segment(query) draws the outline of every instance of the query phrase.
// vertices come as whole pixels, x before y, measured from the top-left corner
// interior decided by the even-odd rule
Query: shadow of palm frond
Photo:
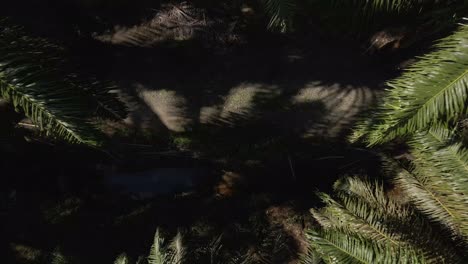
[[[134,47],[142,47],[147,48],[156,46],[162,43],[172,42],[187,41],[197,38],[210,39],[216,38],[227,33],[223,32],[225,30],[216,30],[223,21],[206,15],[204,9],[197,8],[186,2],[178,3],[164,4],[156,13],[152,19],[141,24],[131,27],[122,27],[116,26],[112,32],[106,34],[95,36],[95,39],[104,42],[113,44]]]
[[[194,150],[208,155],[213,150],[220,155],[224,151],[226,155],[241,150],[245,152],[255,149],[260,150],[274,146],[288,145],[292,142],[332,142],[345,140],[347,134],[361,112],[371,105],[375,96],[375,91],[366,87],[345,86],[338,84],[329,85],[321,82],[312,82],[297,91],[272,85],[244,82],[230,89],[217,104],[199,107],[191,102],[199,99],[180,94],[175,90],[155,90],[141,86],[136,88],[141,104],[129,116],[135,120],[147,120],[147,127],[151,127],[157,131],[159,127],[176,134],[181,133],[197,143]]]
[[[150,90],[140,85],[137,89],[138,97],[158,118],[168,130],[176,132],[182,132],[191,126],[192,119],[188,115],[186,99],[182,96],[177,94],[175,91],[162,89],[160,90]]]
[[[227,94],[222,97],[222,102],[219,104],[211,106],[205,106],[200,109],[200,113],[199,122],[202,124],[216,124],[231,127],[235,127],[259,118],[263,113],[262,105],[269,101],[274,100],[279,96],[279,91],[276,86],[268,85],[261,83],[255,83],[243,82],[238,85],[230,89]]]
[[[335,140],[344,138],[345,134],[349,132],[349,128],[353,125],[360,113],[373,103],[376,92],[367,87],[343,86],[339,84],[328,85],[320,82],[312,82],[294,94],[294,90],[288,93],[286,88],[256,84],[257,85],[243,86],[231,90],[223,105],[212,111],[218,114],[212,114],[211,125],[215,125],[227,127],[241,127],[253,123],[262,124],[269,128],[270,132],[264,135],[272,135],[271,131],[275,131],[275,136],[291,138],[299,137],[301,138]],[[232,107],[233,102],[239,101],[238,98],[244,98],[243,102],[237,102],[236,107]],[[264,133],[265,129],[259,129]]]
[[[303,136],[307,138],[311,138],[316,137],[332,139],[343,139],[349,131],[362,111],[368,108],[375,101],[376,91],[366,87],[361,87],[343,86],[336,84],[328,87],[320,85],[308,85],[299,91],[297,95],[292,98],[295,104],[311,101],[319,101],[323,103],[325,110],[320,122],[308,126]]]

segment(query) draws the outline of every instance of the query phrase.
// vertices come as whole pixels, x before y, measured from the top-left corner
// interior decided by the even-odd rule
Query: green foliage
[[[440,218],[432,216],[433,212],[429,210],[420,210],[418,205],[419,199],[426,199],[422,188],[405,188],[409,183],[400,181],[401,174],[410,175],[404,177],[417,177],[412,173],[403,170],[396,178],[397,188],[402,188],[404,197],[408,198],[411,203],[401,202],[401,198],[389,195],[382,184],[376,181],[363,180],[357,177],[350,177],[342,179],[335,184],[335,197],[320,193],[319,195],[325,204],[325,208],[311,210],[313,216],[321,228],[310,230],[309,235],[312,251],[317,252],[326,263],[406,263],[449,263],[461,263],[466,250],[464,245],[459,243],[464,237],[459,234],[454,234],[439,226],[447,221],[456,221],[445,215]],[[468,203],[462,201],[458,208],[452,208],[458,215],[465,214],[468,208]],[[444,205],[431,203],[432,208],[437,216],[438,210],[443,210]]]
[[[181,264],[183,260],[184,256],[184,248],[182,244],[182,238],[179,232],[167,248],[164,245],[164,240],[160,234],[159,229],[157,229],[154,237],[154,241],[152,247],[151,245],[150,253],[148,257],[148,264]]]
[[[468,239],[468,199],[465,194],[468,194],[468,150],[462,146],[460,142],[451,142],[448,131],[444,128],[430,129],[429,132],[417,134],[410,143],[413,149],[412,153],[416,158],[413,160],[414,166],[412,173],[406,172],[400,172],[396,180],[400,187],[407,192],[416,206],[431,219],[439,222],[453,231],[454,235],[461,235]]]
[[[413,264],[418,263],[427,263],[422,256],[413,250],[405,247],[395,247],[390,244],[383,243],[376,243],[370,240],[357,236],[352,236],[338,229],[339,230],[330,230],[312,231],[308,233],[308,237],[316,250],[321,255],[324,262],[329,263],[347,263],[351,264],[358,263],[409,263]]]
[[[352,138],[353,141],[362,140],[371,146],[388,142],[396,138],[408,136],[419,131],[423,131],[436,124],[449,124],[457,121],[467,113],[468,108],[466,103],[468,99],[468,25],[460,25],[459,29],[452,35],[441,40],[435,47],[435,51],[421,57],[419,61],[404,72],[402,76],[388,83],[389,88],[383,101],[372,115],[372,119],[363,121],[356,130]]]
[[[161,264],[165,263],[168,257],[166,256],[168,256],[164,249],[163,248],[164,239],[160,236],[159,229],[157,229],[154,237],[154,241],[151,247],[150,252],[148,258],[148,263],[151,264]]]
[[[16,111],[21,111],[34,122],[45,135],[64,140],[69,142],[93,145],[100,145],[100,134],[93,124],[92,119],[98,117],[118,119],[125,117],[127,108],[117,98],[114,86],[90,79],[82,79],[78,76],[67,71],[67,65],[63,58],[67,55],[63,49],[42,39],[27,36],[21,28],[10,24],[6,19],[0,22],[0,96],[14,104]]]
[[[397,238],[389,228],[381,223],[385,220],[386,215],[373,208],[357,199],[354,199],[347,196],[339,203],[327,195],[323,194],[319,194],[327,206],[321,212],[315,211],[311,212],[320,224],[329,228],[339,228],[347,230],[354,233],[359,233],[368,238],[377,241],[388,241],[394,244]]]
[[[362,121],[354,132],[352,140],[361,141],[370,146],[386,143],[398,138],[409,139],[412,158],[409,166],[402,166],[384,157],[385,172],[400,195],[391,195],[386,192],[384,186],[377,182],[363,181],[357,178],[347,178],[335,184],[336,194],[333,198],[324,194],[319,194],[326,206],[320,210],[312,209],[312,214],[322,227],[311,236],[312,247],[321,254],[326,262],[338,260],[342,263],[398,263],[409,260],[409,263],[462,263],[466,258],[468,235],[468,152],[454,132],[457,123],[467,115],[468,106],[468,25],[462,24],[453,34],[439,41],[434,51],[423,56],[399,77],[388,83],[389,88],[381,102],[368,119]],[[380,261],[374,258],[381,257]]]

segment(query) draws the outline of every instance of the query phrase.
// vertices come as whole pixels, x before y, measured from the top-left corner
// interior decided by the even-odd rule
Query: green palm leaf
[[[468,200],[467,196],[468,190],[468,151],[459,143],[451,143],[447,144],[448,134],[447,130],[441,128],[431,129],[427,134],[417,134],[411,144],[415,158],[413,162],[415,166],[413,172],[404,171],[400,172],[396,180],[401,187],[408,195],[417,207],[430,218],[441,223],[452,230],[456,236],[460,234],[468,238]]]
[[[453,263],[460,263],[460,257],[453,242],[450,238],[450,234],[446,237],[440,235],[445,232],[432,228],[432,224],[406,203],[402,204],[394,200],[386,194],[382,184],[361,179],[357,177],[346,177],[335,183],[336,200],[325,194],[319,194],[326,206],[319,210],[311,209],[312,215],[321,226],[323,230],[331,231],[335,230],[366,239],[375,243],[415,249],[425,256],[426,261],[433,263],[440,263],[446,261]],[[433,236],[440,236],[439,240],[434,240]]]
[[[396,182],[406,193],[411,199],[414,204],[424,213],[429,217],[443,224],[457,233],[458,227],[457,223],[455,220],[460,218],[461,212],[456,212],[458,206],[453,203],[457,200],[452,197],[444,197],[444,194],[437,192],[441,190],[449,190],[450,186],[443,181],[429,177],[418,176],[407,172],[400,172],[396,178]],[[434,184],[441,184],[436,189]]]
[[[386,244],[374,243],[371,241],[358,236],[354,236],[340,230],[322,230],[320,231],[309,231],[307,235],[314,249],[321,255],[323,260],[327,263],[352,264],[357,263],[413,263],[426,263],[423,255],[409,248],[394,246],[390,244]]]
[[[83,80],[72,74],[66,72],[67,65],[64,61],[64,50],[42,39],[25,36],[21,28],[12,25],[3,19],[0,23],[0,96],[13,103],[17,111],[22,111],[28,117],[47,135],[73,143],[80,143],[92,145],[99,145],[101,138],[99,132],[92,123],[92,119],[99,116],[117,119],[125,117],[126,113],[126,108],[120,101],[115,93],[115,87],[90,80]]]
[[[336,201],[329,196],[323,193],[318,195],[321,197],[322,201],[326,203],[326,207],[320,211],[314,210],[311,211],[314,217],[324,227],[328,229],[332,228],[334,229],[338,228],[346,231],[349,233],[359,234],[377,242],[388,242],[397,245],[399,238],[399,234],[394,232],[385,225],[385,221],[386,215],[376,210],[360,200],[349,197],[344,197],[344,200]],[[322,221],[326,218],[326,222]]]
[[[437,50],[424,56],[400,77],[388,83],[390,87],[383,102],[374,114],[374,118],[359,125],[352,139],[356,140],[362,138],[369,145],[374,145],[384,143],[396,138],[406,136],[425,129],[437,122],[443,122],[455,120],[467,113],[468,107],[468,25],[463,25],[452,35],[443,39],[435,46]]]
[[[410,213],[408,208],[388,197],[384,189],[383,184],[376,180],[372,181],[355,176],[353,177],[345,177],[335,182],[334,186],[334,190],[340,198],[354,197],[378,210],[383,209],[387,215],[389,215],[401,218],[406,218]]]
[[[457,193],[468,193],[468,151],[464,145],[461,142],[454,140],[451,132],[443,126],[435,126],[426,133],[417,133],[409,143],[412,148],[412,154],[425,162],[425,164],[431,165],[431,169],[435,169],[439,175],[445,179],[453,188]]]
[[[153,243],[151,247],[149,256],[148,257],[148,264],[181,264],[184,260],[185,251],[182,242],[182,237],[180,233],[176,235],[169,246],[164,246],[164,240],[159,231],[159,229],[157,229],[155,234]]]
[[[157,229],[155,234],[153,243],[151,247],[149,256],[148,257],[148,264],[165,264],[169,257],[165,250],[163,246],[164,240],[160,235],[159,229]]]

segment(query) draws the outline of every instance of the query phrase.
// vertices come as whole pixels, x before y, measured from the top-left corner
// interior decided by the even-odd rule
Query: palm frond
[[[410,213],[407,208],[392,199],[389,198],[385,191],[382,183],[376,180],[372,181],[368,179],[363,179],[360,177],[355,176],[353,177],[345,177],[335,182],[334,186],[334,190],[339,196],[344,198],[348,196],[357,198],[376,209],[385,209],[385,214],[403,218],[407,217]]]
[[[421,159],[433,169],[437,170],[437,174],[444,178],[453,187],[456,192],[467,194],[468,192],[468,149],[460,142],[454,139],[451,131],[443,126],[435,126],[425,133],[417,133],[409,143],[412,148],[412,152],[417,158]]]
[[[155,233],[153,244],[152,244],[148,258],[148,264],[181,264],[184,260],[185,252],[184,248],[182,244],[182,237],[180,233],[177,234],[172,241],[169,246],[164,246],[164,239],[161,235],[158,228]]]
[[[455,120],[467,113],[468,107],[466,103],[468,99],[468,25],[460,25],[459,29],[452,35],[441,40],[435,47],[436,51],[421,57],[419,61],[411,66],[402,76],[388,83],[390,88],[383,102],[377,110],[370,122],[360,124],[356,130],[354,138],[364,137],[364,141],[370,146],[387,142],[398,137],[403,137],[425,129],[437,122],[446,122]]]
[[[460,206],[454,203],[457,200],[452,197],[445,197],[445,193],[440,193],[437,191],[450,189],[449,185],[443,181],[429,177],[424,177],[415,175],[408,172],[400,172],[396,178],[396,183],[402,188],[419,210],[430,218],[441,223],[449,228],[454,232],[458,233],[459,228],[458,221],[465,212],[457,212]],[[434,184],[440,184],[441,186],[434,187]]]
[[[441,223],[453,231],[455,235],[460,234],[468,238],[468,200],[467,196],[468,191],[467,174],[468,163],[467,161],[468,153],[466,149],[462,147],[460,143],[454,143],[445,145],[444,138],[449,135],[446,129],[439,128],[437,129],[431,129],[427,134],[417,134],[411,142],[413,149],[413,155],[416,157],[413,162],[415,168],[410,172],[404,170],[399,173],[396,179],[397,184],[405,191],[415,205],[425,214],[430,218]]]
[[[340,230],[349,234],[353,234],[372,241],[375,243],[388,244],[395,246],[403,246],[416,249],[424,255],[427,261],[438,263],[442,261],[450,261],[457,263],[460,257],[457,252],[456,247],[450,239],[441,238],[435,241],[433,237],[444,233],[437,229],[433,229],[431,223],[422,215],[409,206],[395,201],[385,193],[383,186],[377,181],[373,182],[355,177],[350,177],[339,180],[335,185],[336,199],[324,194],[320,194],[326,206],[320,210],[311,209],[312,214],[324,230]]]
[[[172,241],[172,242],[170,246],[171,253],[171,258],[169,263],[174,264],[181,264],[184,258],[185,252],[185,250],[182,241],[182,236],[180,232],[178,232]]]
[[[152,244],[148,258],[148,264],[166,264],[167,258],[168,260],[168,255],[165,251],[164,246],[163,248],[164,239],[162,238],[160,234],[159,229],[157,229],[154,236],[153,244]]]
[[[113,116],[121,119],[126,113],[126,108],[118,99],[113,86],[103,86],[97,81],[78,81],[76,75],[65,72],[64,53],[63,49],[42,39],[29,37],[25,35],[21,28],[10,24],[4,19],[0,23],[0,96],[11,102],[18,111],[23,111],[46,135],[55,137],[73,143],[82,143],[92,145],[98,145],[100,141],[100,133],[93,125],[92,118],[99,116]]]
[[[319,264],[323,263],[322,260],[322,256],[312,247],[314,246],[309,246],[307,253],[301,256],[300,257],[300,263],[305,264]]]
[[[292,24],[292,20],[295,13],[296,8],[296,4],[295,0],[261,0],[264,6],[267,14],[269,15],[270,19],[268,26],[271,29],[278,29],[282,32],[289,30]]]
[[[95,116],[102,118],[114,120],[122,120],[126,118],[128,111],[127,106],[121,101],[119,96],[120,94],[119,89],[116,84],[111,81],[101,80],[97,80],[96,78],[89,76],[79,76],[75,75],[71,76],[69,74],[69,83],[75,86],[75,89],[83,91],[90,102]]]
[[[342,229],[351,234],[359,234],[377,242],[388,242],[397,245],[399,244],[399,234],[395,232],[387,226],[385,225],[386,215],[371,207],[364,202],[361,201],[352,197],[344,197],[345,200],[336,201],[329,196],[323,193],[319,195],[326,206],[320,211],[312,211],[313,216],[321,223],[324,223],[322,218],[325,218],[328,222],[321,226],[327,229]]]
[[[331,230],[309,231],[307,235],[314,249],[321,255],[323,260],[327,263],[337,263],[344,264],[365,263],[426,263],[424,256],[420,253],[406,247],[387,244],[373,243],[373,241],[365,239],[361,237],[352,235],[338,229],[339,230]]]

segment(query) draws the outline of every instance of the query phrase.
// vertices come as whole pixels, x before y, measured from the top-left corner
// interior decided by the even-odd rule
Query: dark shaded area
[[[0,149],[1,159],[3,195],[15,194],[5,206],[3,242],[8,250],[7,259],[12,262],[15,254],[13,245],[24,244],[50,253],[59,245],[65,255],[79,256],[81,263],[111,263],[117,255],[125,251],[132,257],[147,253],[157,226],[162,227],[173,235],[179,228],[186,233],[187,248],[198,244],[209,245],[215,237],[221,234],[225,251],[249,251],[252,247],[264,254],[276,246],[268,244],[261,248],[262,243],[284,235],[286,248],[272,255],[272,263],[286,263],[297,258],[303,247],[285,226],[284,218],[275,222],[268,211],[285,210],[284,217],[302,228],[311,224],[307,210],[318,203],[313,196],[315,190],[328,191],[335,180],[344,174],[363,171],[371,176],[379,173],[379,159],[372,153],[347,145],[346,137],[358,114],[374,103],[384,82],[396,74],[398,64],[409,55],[369,56],[356,44],[343,45],[343,39],[328,37],[313,31],[284,35],[266,32],[258,21],[241,20],[244,24],[232,31],[242,39],[227,47],[196,33],[192,39],[180,41],[166,41],[150,47],[131,46],[100,41],[92,36],[111,30],[115,26],[132,27],[152,18],[153,10],[161,7],[161,1],[142,1],[137,4],[123,1],[84,5],[74,1],[17,1],[2,5],[2,14],[10,16],[34,35],[43,36],[64,45],[69,51],[72,60],[85,73],[116,82],[132,105],[138,106],[130,115],[132,126],[121,125],[110,140],[109,153],[46,142],[25,143],[21,130],[27,135],[32,131],[12,129],[12,122],[2,118],[1,131],[16,131],[4,134],[10,148]],[[107,191],[100,180],[107,172],[100,167],[117,167],[119,171],[131,172],[155,168],[203,168],[212,172],[206,178],[198,180],[195,192],[187,196],[158,197],[148,200],[134,200]],[[183,98],[182,116],[189,120],[182,131],[174,131],[139,93],[138,86],[149,92],[164,90]],[[221,112],[232,90],[242,85],[258,87],[248,104],[239,111]],[[241,180],[229,188],[229,195],[220,194],[219,189],[226,171],[241,174]],[[220,4],[207,10],[207,17],[228,16],[228,22],[240,12],[226,13],[227,8]],[[205,106],[218,106],[222,109],[205,123],[199,120],[200,113]],[[308,88],[319,94],[302,101],[296,101]],[[206,256],[200,253],[199,263],[207,263]],[[332,112],[342,105],[350,105],[341,111]],[[188,141],[181,148],[181,139]]]

